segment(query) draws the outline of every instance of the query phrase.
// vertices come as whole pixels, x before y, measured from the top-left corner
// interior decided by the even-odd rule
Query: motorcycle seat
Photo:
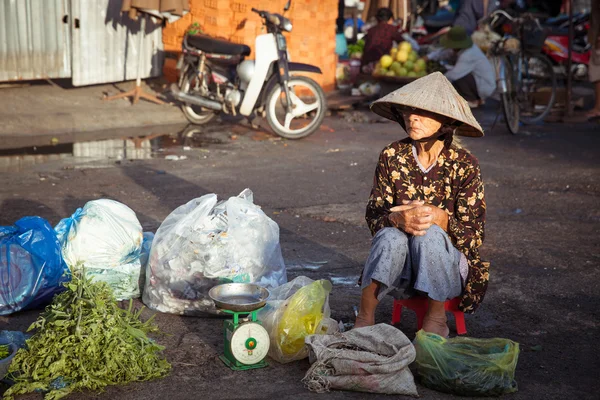
[[[209,37],[204,35],[189,35],[187,38],[187,44],[206,53],[210,53],[228,55],[236,55],[247,56],[251,54],[251,49],[247,46]]]

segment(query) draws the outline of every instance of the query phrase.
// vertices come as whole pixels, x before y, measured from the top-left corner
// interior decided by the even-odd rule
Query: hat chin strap
[[[433,140],[444,140],[439,137],[443,134],[438,131],[437,133],[431,136],[419,139],[411,139],[415,142],[424,143],[429,142]]]

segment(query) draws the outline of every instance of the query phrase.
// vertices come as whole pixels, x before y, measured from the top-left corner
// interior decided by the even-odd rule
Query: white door
[[[69,23],[69,0],[0,0],[0,81],[11,81],[56,78],[67,78],[71,76],[70,40]]]
[[[72,80],[74,86],[79,86],[136,79],[140,41],[140,26],[141,20],[133,21],[125,14],[120,12],[122,0],[71,0],[72,52]],[[154,23],[151,19],[147,19],[141,60],[142,64],[142,78],[161,75],[164,56],[162,42],[162,28],[160,23]]]

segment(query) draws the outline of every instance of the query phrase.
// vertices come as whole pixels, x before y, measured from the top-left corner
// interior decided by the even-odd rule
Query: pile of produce
[[[364,51],[365,41],[361,39],[356,42],[356,44],[352,44],[348,45],[348,53],[350,57],[350,58],[357,59],[361,59]]]
[[[45,392],[45,400],[60,399],[72,392],[86,390],[100,391],[106,386],[153,379],[165,376],[170,370],[171,366],[160,354],[164,348],[147,337],[147,333],[158,331],[151,318],[145,322],[140,321],[141,310],[132,313],[132,301],[127,310],[118,307],[110,289],[105,282],[94,282],[84,277],[84,273],[74,273],[72,281],[66,284],[67,290],[56,296],[37,321],[30,326],[29,330],[37,329],[36,333],[26,342],[27,348],[18,350],[9,368],[9,373],[15,384],[4,393],[4,399],[12,399],[16,395],[40,391]]]
[[[421,77],[426,75],[429,71],[426,69],[427,65],[424,58],[420,58],[409,42],[402,42],[398,47],[392,48],[389,55],[382,56],[373,72],[374,77],[375,76],[408,77]]]

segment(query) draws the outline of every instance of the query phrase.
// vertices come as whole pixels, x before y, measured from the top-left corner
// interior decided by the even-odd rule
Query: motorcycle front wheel
[[[303,138],[311,134],[318,129],[325,117],[327,107],[325,95],[320,85],[310,78],[298,76],[291,76],[288,82],[288,86],[292,105],[292,109],[288,110],[287,100],[285,93],[282,89],[281,85],[277,85],[269,92],[266,102],[266,115],[268,123],[275,133],[282,137],[289,139],[298,139]]]
[[[181,108],[186,118],[193,124],[198,125],[205,124],[212,120],[217,115],[213,110],[209,110],[199,106],[187,104],[182,104]],[[183,79],[180,90],[184,93],[194,94],[194,89],[196,86],[196,82],[199,78],[197,73],[193,70],[189,69],[186,73]]]

